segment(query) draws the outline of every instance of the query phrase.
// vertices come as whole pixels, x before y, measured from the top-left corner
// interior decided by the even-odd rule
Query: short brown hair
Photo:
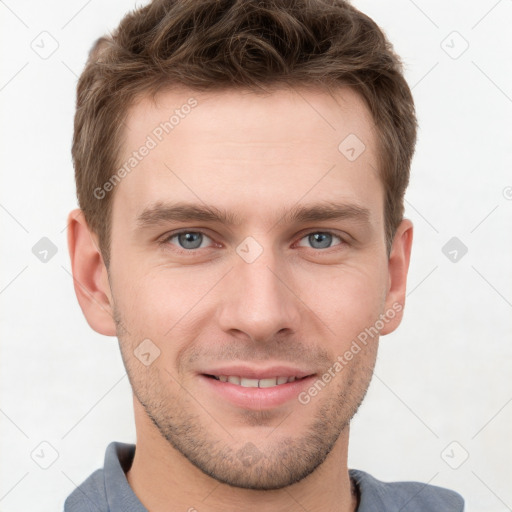
[[[320,86],[329,89],[349,85],[363,97],[372,114],[378,133],[379,171],[385,191],[385,231],[388,250],[404,212],[403,202],[416,141],[417,124],[412,94],[403,76],[402,64],[386,37],[374,21],[344,0],[156,0],[126,15],[114,33],[97,41],[78,83],[72,154],[75,168],[78,201],[90,228],[98,235],[100,248],[107,268],[109,264],[112,198],[113,192],[98,200],[94,192],[115,173],[123,135],[123,123],[129,107],[142,95],[153,95],[161,89],[182,86],[197,91],[236,88],[248,88],[255,91],[284,86]]]

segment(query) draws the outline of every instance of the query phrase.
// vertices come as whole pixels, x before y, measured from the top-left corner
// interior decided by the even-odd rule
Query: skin
[[[350,347],[353,340],[395,305],[403,306],[412,239],[412,223],[404,219],[398,229],[388,256],[384,231],[384,194],[378,171],[375,129],[369,111],[358,94],[346,87],[332,95],[320,90],[280,90],[264,96],[242,91],[203,93],[175,90],[160,93],[154,101],[144,97],[129,109],[121,164],[171,112],[193,96],[199,104],[114,189],[111,264],[107,273],[95,236],[78,209],[70,212],[68,238],[77,298],[91,328],[107,336],[117,336],[133,390],[137,437],[135,458],[126,478],[143,504],[150,510],[248,511],[357,510],[357,496],[352,494],[347,466],[349,423],[367,391],[375,362],[379,336],[374,337],[305,405],[295,398],[275,407],[247,408],[233,404],[215,391],[201,373],[220,364],[242,363],[258,370],[284,364],[321,377]],[[239,216],[237,224],[201,220],[165,221],[140,230],[136,217],[155,201],[206,204]],[[368,216],[292,223],[283,215],[293,207],[334,202],[366,210]],[[356,134],[367,148],[353,163],[337,149],[348,134]],[[161,351],[149,366],[143,365],[133,352],[147,338]],[[255,239],[263,252],[250,264],[236,252],[247,237]],[[200,248],[190,249],[171,235],[180,230],[205,233]],[[380,336],[390,333],[401,323],[401,310],[380,329]],[[332,232],[325,248],[309,234]]]

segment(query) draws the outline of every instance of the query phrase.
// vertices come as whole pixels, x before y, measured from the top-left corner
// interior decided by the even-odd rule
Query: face
[[[335,96],[312,90],[274,92],[266,96],[240,91],[212,93],[168,92],[140,101],[130,109],[120,162],[134,164],[114,189],[109,283],[121,350],[137,403],[168,443],[206,474],[233,486],[257,489],[277,489],[300,480],[319,467],[339,441],[368,389],[376,356],[378,335],[393,329],[397,320],[382,321],[393,306],[390,271],[384,232],[384,195],[377,169],[376,135],[370,114],[359,96],[349,89],[340,89]]]

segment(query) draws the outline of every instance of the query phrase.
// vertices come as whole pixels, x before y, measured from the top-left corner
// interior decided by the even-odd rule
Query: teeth
[[[240,385],[243,387],[258,387],[258,379],[241,378],[240,381]]]
[[[277,377],[261,379],[255,379],[247,378],[236,376],[228,376],[222,375],[213,377],[222,382],[227,382],[244,387],[253,388],[266,388],[275,387],[275,386],[293,382],[298,379],[294,376],[290,377]]]
[[[262,388],[273,387],[277,385],[277,378],[269,378],[265,379],[261,379],[259,382],[259,387]],[[286,378],[285,381],[287,380]]]

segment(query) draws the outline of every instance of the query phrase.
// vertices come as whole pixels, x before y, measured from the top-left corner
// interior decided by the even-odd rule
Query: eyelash
[[[340,235],[332,231],[326,230],[312,230],[301,235],[299,241],[312,234],[328,234],[339,239],[341,243],[324,249],[316,249],[311,247],[309,248],[319,253],[327,253],[339,246],[346,246],[347,244],[346,240]],[[185,233],[196,233],[201,234],[213,241],[209,235],[203,231],[199,230],[180,230],[182,231],[175,232],[165,236],[159,243],[159,245],[166,247],[170,246],[169,241],[173,238]],[[195,254],[202,248],[190,249],[184,249],[178,246],[174,246],[173,251],[179,253],[177,254],[190,256]]]

